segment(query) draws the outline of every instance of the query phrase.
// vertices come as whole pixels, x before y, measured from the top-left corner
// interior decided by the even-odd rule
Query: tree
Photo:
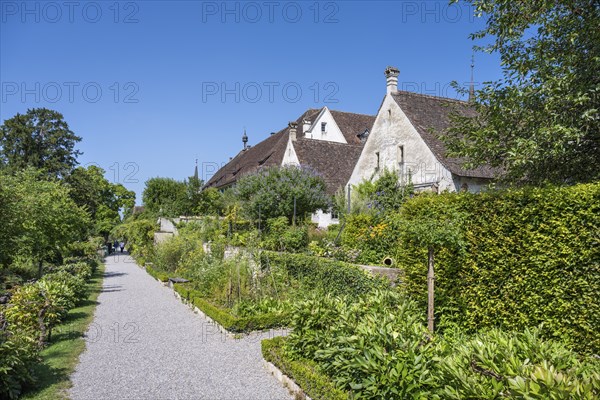
[[[435,283],[434,260],[435,252],[442,248],[451,248],[460,249],[464,248],[463,227],[466,216],[459,208],[455,198],[434,194],[424,193],[408,201],[400,210],[401,232],[401,238],[405,243],[428,248],[428,272],[427,276],[428,290],[428,307],[427,318],[429,331],[433,334],[434,326],[434,289]]]
[[[486,84],[476,92],[474,106],[478,116],[454,116],[454,125],[446,139],[451,155],[468,157],[470,167],[487,164],[503,169],[505,181],[527,184],[591,182],[600,179],[600,66],[600,2],[592,0],[569,0],[516,2],[508,0],[464,0],[474,6],[476,14],[488,17],[485,29],[471,35],[472,39],[492,38],[493,42],[482,50],[500,55],[504,78]]]
[[[88,233],[90,222],[87,212],[82,208],[76,205],[69,195],[68,189],[59,182],[40,179],[39,172],[32,169],[17,172],[13,175],[3,174],[0,184],[4,188],[0,191],[10,194],[14,224],[5,227],[10,231],[3,239],[7,246],[2,251],[4,260],[20,255],[38,262],[40,276],[43,261],[59,257],[66,245],[72,242],[84,239]]]
[[[266,221],[266,219],[284,216],[292,223],[295,215],[302,219],[309,213],[314,212],[319,209],[325,209],[329,207],[330,199],[326,192],[326,185],[324,180],[312,170],[291,166],[289,167],[272,167],[261,170],[257,173],[243,177],[237,182],[235,189],[236,196],[242,201],[244,211],[251,219]]]
[[[82,153],[74,148],[75,144],[82,139],[72,132],[60,113],[43,108],[37,109],[29,109],[26,114],[18,114],[12,118],[4,121],[4,123],[0,128],[0,165],[12,171],[20,170],[30,167],[45,171],[49,177],[65,177],[77,163],[77,157]]]
[[[143,202],[147,212],[155,216],[176,217],[190,212],[190,203],[188,195],[188,185],[184,182],[177,181],[171,178],[163,178],[157,177],[148,180],[142,196]]]
[[[199,200],[198,203],[194,209],[196,214],[201,215],[221,215],[225,206],[224,195],[215,188],[206,188],[200,192]]]
[[[111,231],[121,220],[119,213],[121,210],[125,214],[131,210],[135,204],[135,193],[126,189],[123,185],[110,183],[104,176],[105,171],[97,166],[92,165],[87,168],[79,167],[76,168],[64,179],[70,189],[70,195],[77,205],[85,208],[89,213],[95,227],[95,233],[102,236],[106,240]]]

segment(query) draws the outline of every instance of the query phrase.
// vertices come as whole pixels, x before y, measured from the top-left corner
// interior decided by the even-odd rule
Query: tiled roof
[[[365,132],[365,130],[371,131],[373,125],[375,120],[376,116],[336,111],[331,109],[330,111],[348,144],[358,145],[362,142],[357,136]]]
[[[318,172],[325,180],[327,187],[327,193],[333,195],[340,187],[344,187],[349,180],[355,166],[359,158],[363,148],[363,144],[354,145],[303,138],[300,138],[294,142],[294,148],[300,162],[301,166],[306,166]]]
[[[304,119],[313,122],[323,109],[309,109],[296,120],[298,124],[297,141],[294,146],[298,152],[296,143],[305,142],[317,142],[312,146],[308,144],[300,144],[300,153],[297,154],[302,165],[309,165],[315,169],[331,182],[332,187],[343,181],[342,186],[347,182],[359,157],[354,155],[361,152],[356,148],[362,149],[363,145],[357,135],[363,133],[366,129],[371,130],[375,117],[362,114],[349,113],[337,111],[330,111],[349,144],[334,143],[342,147],[332,146],[332,142],[304,138],[302,130]],[[229,186],[242,176],[256,171],[263,166],[281,165],[289,136],[288,126],[246,150],[239,153],[208,180],[205,187],[215,187],[219,188]],[[332,153],[329,156],[324,149],[335,149],[335,158]],[[348,155],[344,156],[341,150],[343,146],[348,147]],[[315,151],[315,155],[310,155],[304,150],[310,148]],[[336,167],[327,163],[338,163]],[[324,170],[320,171],[319,166]],[[334,187],[333,192],[338,188]],[[335,159],[340,156],[340,160]],[[330,186],[328,181],[328,191]]]
[[[439,135],[444,135],[451,124],[449,116],[452,112],[457,112],[467,116],[477,116],[475,112],[468,102],[457,100],[403,91],[392,92],[392,96],[438,160],[449,170],[454,174],[466,177],[495,178],[500,174],[497,169],[486,166],[482,166],[468,170],[463,167],[465,158],[454,158],[446,156],[447,150],[443,142],[439,139]]]

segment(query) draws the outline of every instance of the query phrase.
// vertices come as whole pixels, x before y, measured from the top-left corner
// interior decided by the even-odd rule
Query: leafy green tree
[[[55,111],[43,108],[28,109],[27,114],[18,114],[4,122],[0,129],[0,165],[5,167],[12,171],[20,170],[30,167],[44,171],[51,177],[63,177],[68,174],[77,163],[77,157],[82,153],[74,148],[81,139],[72,132],[61,114]]]
[[[459,209],[457,201],[449,197],[447,202],[436,201],[437,194],[423,193],[405,204],[400,210],[401,238],[405,243],[427,248],[428,252],[428,273],[427,277],[428,289],[428,330],[433,333],[434,327],[434,288],[435,284],[434,259],[434,253],[442,248],[462,249],[465,245],[463,230],[466,214]]]
[[[386,168],[375,181],[364,180],[357,185],[353,185],[350,192],[350,198],[351,214],[366,214],[381,215],[390,212],[397,211],[401,206],[414,192],[414,188],[411,181],[405,183],[401,182],[397,171],[391,170]],[[347,191],[341,188],[336,194],[334,200],[336,209],[340,215],[345,215],[348,213],[347,204]]]
[[[238,181],[234,191],[242,202],[244,212],[252,219],[260,219],[264,221],[268,219],[284,216],[292,223],[295,211],[298,218],[302,219],[309,213],[314,212],[319,209],[325,209],[329,207],[330,199],[326,192],[326,184],[322,177],[309,169],[293,167],[273,167],[264,169],[255,174],[245,176]]]
[[[152,215],[170,217],[177,217],[186,214],[190,208],[190,202],[188,196],[188,185],[184,182],[177,181],[171,178],[164,178],[159,177],[149,179],[146,184],[142,197],[146,211]]]
[[[67,176],[65,180],[70,189],[70,195],[78,206],[84,207],[88,211],[95,226],[95,233],[102,236],[106,239],[111,231],[121,220],[119,212],[121,211],[125,214],[131,210],[135,204],[135,193],[126,189],[123,185],[110,183],[104,176],[104,170],[96,166],[92,165],[87,168],[77,167]]]
[[[505,181],[529,184],[590,182],[600,179],[600,72],[600,2],[593,0],[565,0],[518,2],[507,0],[463,0],[473,5],[476,14],[487,18],[486,27],[470,36],[474,39],[492,39],[492,43],[482,49],[487,52],[500,54],[504,78],[486,84],[476,92],[474,105],[477,115],[454,117],[454,126],[446,140],[452,155],[465,156],[470,160],[469,166],[488,164],[503,169]]]
[[[72,200],[66,187],[59,182],[53,181],[41,180],[38,171],[28,169],[12,175],[3,174],[0,186],[3,186],[2,192],[9,193],[13,202],[8,206],[12,208],[14,225],[7,226],[8,234],[4,234],[4,241],[7,247],[3,249],[3,259],[9,259],[17,255],[28,257],[38,262],[40,276],[43,261],[60,257],[61,253],[69,243],[84,239],[89,231],[90,220],[87,212]]]
[[[201,215],[218,215],[222,214],[225,206],[225,202],[223,194],[215,188],[208,188],[200,191],[200,197],[198,203],[194,209],[196,214]]]

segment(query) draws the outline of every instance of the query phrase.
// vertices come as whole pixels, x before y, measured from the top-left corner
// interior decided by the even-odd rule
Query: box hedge
[[[588,184],[568,187],[533,188],[473,194],[443,194],[434,200],[439,202],[458,201],[460,207],[468,216],[464,225],[465,248],[461,251],[446,248],[436,252],[436,318],[442,327],[455,324],[470,331],[493,327],[519,331],[525,328],[543,324],[542,330],[545,336],[559,339],[574,346],[578,351],[600,354],[600,232],[600,184]],[[426,249],[405,245],[399,238],[396,260],[405,271],[405,288],[413,296],[425,303],[427,263]],[[408,214],[412,220],[430,212],[430,201],[424,201],[418,196],[406,203],[398,218]]]
[[[333,382],[324,374],[320,370],[316,363],[312,360],[292,358],[286,354],[283,347],[286,339],[282,337],[276,337],[276,338],[264,340],[261,343],[263,358],[267,361],[273,364],[286,375],[295,381],[310,398],[317,399],[340,400],[346,400],[350,398],[348,394],[337,388]]]

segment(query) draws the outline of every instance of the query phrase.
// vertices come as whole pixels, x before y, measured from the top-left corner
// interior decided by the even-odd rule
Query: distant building
[[[292,165],[312,168],[325,179],[328,194],[332,195],[340,188],[345,187],[351,175],[375,120],[375,116],[330,110],[326,107],[319,109],[309,109],[295,121],[289,123],[287,127],[276,133],[272,133],[268,138],[251,147],[247,145],[248,138],[245,132],[242,138],[244,146],[239,153],[209,179],[205,186],[224,189],[233,185],[240,177],[257,171],[264,167]],[[326,226],[337,221],[328,210],[322,210],[313,215],[313,221],[320,226]]]
[[[468,190],[476,193],[489,184],[497,175],[497,170],[485,166],[470,170],[464,169],[464,159],[448,157],[444,143],[437,136],[446,132],[450,124],[449,116],[451,112],[456,112],[469,116],[475,115],[469,102],[397,90],[399,70],[389,67],[385,70],[387,91],[376,117],[375,122],[349,180],[349,184],[354,185],[365,179],[370,180],[376,179],[381,171],[385,168],[397,171],[401,180],[406,182],[410,178],[417,190],[452,191]]]

